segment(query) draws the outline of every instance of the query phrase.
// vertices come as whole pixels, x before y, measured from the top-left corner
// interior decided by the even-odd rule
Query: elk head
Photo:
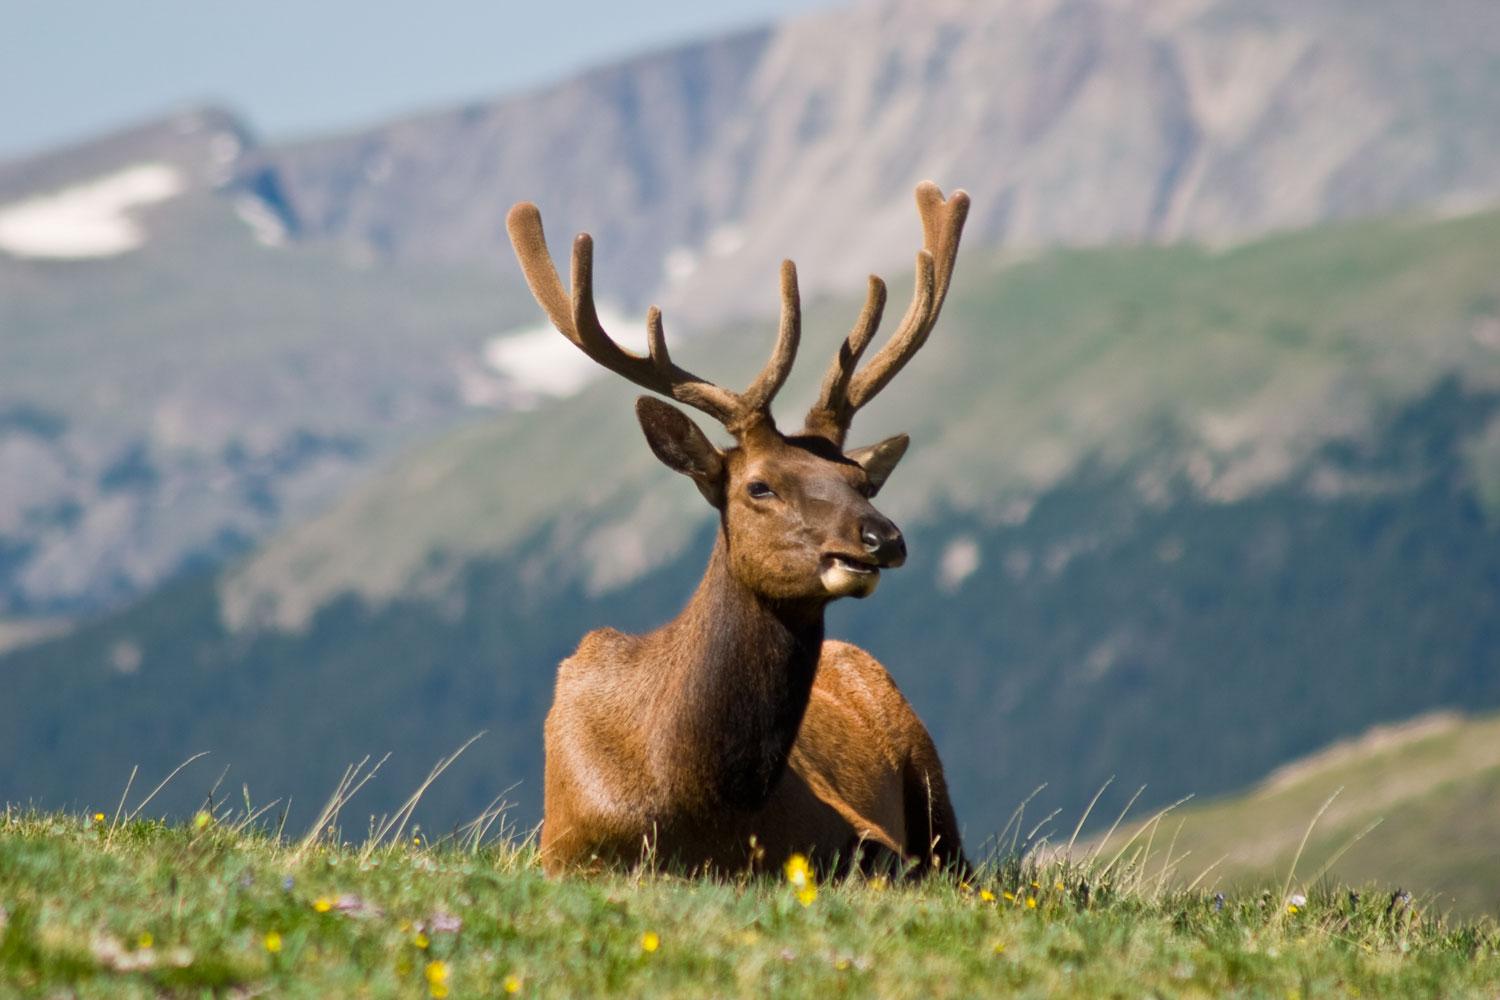
[[[795,266],[786,260],[781,268],[781,321],[772,356],[747,389],[736,394],[675,365],[667,351],[660,310],[653,305],[647,314],[647,356],[622,349],[600,326],[592,295],[592,238],[580,233],[573,245],[570,295],[563,286],[547,250],[539,212],[532,203],[517,203],[506,218],[509,234],[530,289],[559,331],[595,362],[642,387],[704,412],[721,423],[737,441],[733,447],[719,449],[683,411],[651,396],[637,399],[636,413],[652,451],[668,467],[691,478],[720,516],[731,573],[745,586],[769,599],[822,601],[874,593],[881,570],[902,565],[907,550],[899,529],[870,503],[906,451],[910,439],[902,433],[871,446],[844,451],[844,440],[855,412],[880,392],[927,340],[946,295],[969,202],[962,190],[945,200],[936,185],[924,181],[915,192],[925,238],[917,255],[914,299],[895,334],[864,368],[857,367],[879,324],[887,297],[884,282],[872,275],[864,309],[828,369],[801,433],[787,436],[775,428],[770,404],[790,373],[800,338],[800,305]]]

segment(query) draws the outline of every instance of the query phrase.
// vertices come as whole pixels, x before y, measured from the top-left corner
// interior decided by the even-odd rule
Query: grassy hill
[[[1307,827],[1317,818],[1295,870],[1306,880],[1322,870],[1341,883],[1380,882],[1386,896],[1400,888],[1432,893],[1436,907],[1471,914],[1500,912],[1500,717],[1473,718],[1441,713],[1393,726],[1380,727],[1282,767],[1247,793],[1177,810],[1160,822],[1156,837],[1157,847],[1171,837],[1178,855],[1192,854],[1180,868],[1194,873],[1218,861],[1213,881],[1232,889],[1279,881],[1289,871]],[[1140,827],[1136,823],[1099,848],[1103,856],[1113,856]]]
[[[863,644],[888,665],[938,739],[969,841],[982,843],[1037,784],[1049,783],[1034,807],[1077,815],[1108,775],[1120,776],[1099,807],[1106,815],[1144,782],[1143,807],[1246,787],[1280,764],[1372,726],[1443,708],[1500,709],[1500,288],[1500,213],[1445,220],[1394,220],[1291,234],[1229,251],[1145,248],[964,261],[939,333],[856,429],[856,442],[908,429],[916,444],[880,504],[907,532],[913,555],[872,600],[835,606],[829,630]],[[672,614],[697,582],[710,539],[707,510],[689,485],[655,465],[629,416],[630,390],[604,381],[575,397],[472,427],[410,454],[382,477],[222,576],[189,576],[114,616],[0,658],[0,800],[89,809],[116,798],[132,765],[159,776],[196,751],[213,753],[169,790],[163,807],[190,812],[226,765],[230,788],[253,774],[257,796],[290,797],[300,822],[350,761],[392,750],[392,785],[416,784],[428,762],[481,729],[488,733],[423,804],[433,829],[461,821],[507,788],[526,822],[539,816],[540,730],[556,664],[590,627],[647,628]],[[682,344],[683,363],[730,379],[760,362],[771,330],[746,326]],[[795,415],[855,304],[826,302],[810,307],[804,358],[782,412]],[[395,808],[377,789],[371,809]]]
[[[512,843],[390,841],[286,843],[226,817],[177,827],[120,817],[6,813],[0,820],[0,993],[113,998],[268,993],[280,996],[623,996],[934,997],[983,995],[1113,997],[1126,988],[1156,995],[1488,997],[1500,977],[1500,934],[1493,923],[1444,923],[1420,902],[1391,911],[1371,893],[1353,907],[1342,890],[1315,896],[1294,912],[1250,894],[1218,903],[1208,892],[1160,892],[1138,873],[1059,867],[986,869],[968,886],[940,878],[917,886],[862,878],[794,887],[775,872],[760,880],[711,882],[638,872],[591,879],[544,879],[529,848]]]

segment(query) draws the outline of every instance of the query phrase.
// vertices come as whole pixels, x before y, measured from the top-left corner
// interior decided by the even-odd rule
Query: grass
[[[1211,890],[1170,890],[1153,864],[1109,871],[1103,863],[991,864],[968,886],[947,878],[906,885],[850,877],[801,893],[779,874],[727,883],[642,871],[589,878],[546,879],[529,841],[485,840],[483,826],[431,843],[421,835],[351,844],[334,835],[298,844],[254,823],[200,815],[188,823],[11,810],[0,821],[0,995],[151,996],[596,996],[961,997],[1000,993],[1021,996],[1492,996],[1500,981],[1500,931],[1492,922],[1449,923],[1422,902],[1322,886],[1294,907],[1274,889],[1217,897]]]

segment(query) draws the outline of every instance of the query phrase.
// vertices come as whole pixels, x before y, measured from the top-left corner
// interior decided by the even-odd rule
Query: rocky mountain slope
[[[598,239],[601,280],[612,295],[637,306],[653,296],[715,319],[727,309],[765,311],[780,257],[795,255],[812,288],[856,288],[866,270],[910,260],[907,192],[924,176],[970,189],[976,208],[965,237],[973,244],[1026,246],[1191,239],[1221,242],[1275,229],[1435,203],[1468,204],[1500,196],[1500,122],[1491,111],[1500,85],[1500,10],[1484,0],[1448,0],[1418,8],[1394,2],[1158,0],[876,0],[794,19],[772,29],[650,55],[514,98],[447,110],[300,146],[264,150],[254,161],[277,179],[304,232],[401,259],[486,259],[504,252],[503,211],[519,197],[539,201],[557,236],[590,227]]]
[[[233,118],[210,110],[189,112],[34,161],[0,168],[0,206],[0,617],[87,613],[115,605],[191,566],[243,551],[274,528],[316,512],[400,448],[513,398],[517,385],[485,360],[489,341],[532,317],[514,275],[491,268],[379,267],[327,248],[299,245],[280,214],[270,181],[256,195],[236,187],[235,170],[254,140]]]

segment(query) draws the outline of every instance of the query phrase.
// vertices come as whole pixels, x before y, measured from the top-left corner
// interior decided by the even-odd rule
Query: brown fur
[[[907,449],[905,435],[845,453],[842,442],[854,412],[882,389],[927,339],[945,296],[968,202],[961,191],[946,201],[934,185],[923,184],[916,194],[925,232],[913,304],[896,335],[863,370],[856,368],[884,309],[884,286],[872,278],[870,301],[827,374],[803,435],[783,436],[770,417],[770,402],[790,371],[801,331],[795,268],[782,267],[782,322],[771,360],[743,394],[727,391],[681,369],[669,358],[657,310],[648,315],[648,357],[622,351],[600,327],[592,305],[592,244],[585,234],[575,242],[571,295],[553,270],[535,207],[518,204],[507,222],[528,282],[560,331],[601,366],[716,417],[736,437],[737,446],[721,451],[679,410],[649,396],[637,401],[637,414],[652,450],[666,465],[691,478],[720,516],[717,542],[701,584],[678,617],[644,636],[596,629],[560,667],[545,730],[543,863],[550,872],[651,859],[679,869],[724,872],[777,867],[793,853],[805,853],[821,868],[890,863],[920,870],[968,867],[937,752],[926,730],[885,669],[863,649],[824,638],[824,609],[833,599],[873,594],[881,572],[905,562],[902,534],[870,502]]]

